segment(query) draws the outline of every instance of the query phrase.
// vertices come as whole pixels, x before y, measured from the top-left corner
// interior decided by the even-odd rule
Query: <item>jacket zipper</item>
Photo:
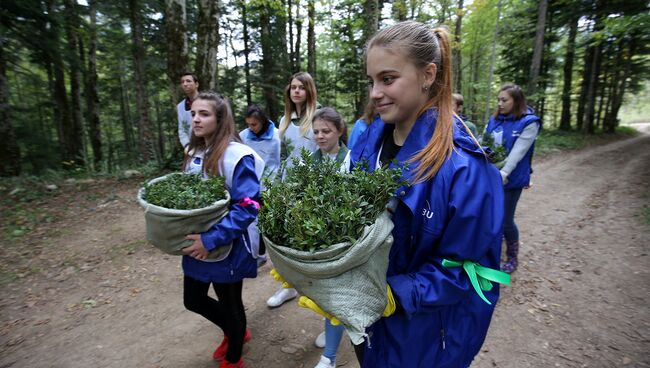
[[[445,335],[444,328],[441,328],[440,332],[442,343],[442,349],[445,350],[446,348]]]
[[[442,350],[445,350],[446,348],[445,334],[443,320],[442,311],[439,311],[440,325],[441,326],[440,330],[440,334],[441,340]]]

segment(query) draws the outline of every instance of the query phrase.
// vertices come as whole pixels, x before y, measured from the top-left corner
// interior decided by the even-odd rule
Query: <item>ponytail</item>
[[[425,147],[410,158],[408,162],[420,162],[415,169],[414,182],[420,182],[428,180],[435,176],[445,160],[450,156],[454,148],[453,141],[452,61],[450,37],[448,31],[443,28],[436,28],[432,30],[427,26],[421,23],[413,21],[404,21],[379,31],[368,43],[367,50],[379,46],[398,50],[402,52],[407,60],[411,61],[417,68],[425,69],[432,63],[436,66],[436,74],[432,85],[428,87],[428,99],[418,112],[418,116],[432,108],[437,109],[437,120],[435,130],[431,138]]]
[[[420,109],[418,116],[434,106],[438,112],[435,130],[427,145],[420,151],[410,158],[409,162],[419,162],[414,177],[415,182],[430,180],[438,171],[446,159],[451,155],[453,148],[453,107],[452,86],[453,82],[452,69],[452,60],[449,35],[445,28],[435,28],[433,31],[435,43],[437,43],[439,51],[439,59],[434,62],[437,67],[435,80],[429,89],[429,101]]]

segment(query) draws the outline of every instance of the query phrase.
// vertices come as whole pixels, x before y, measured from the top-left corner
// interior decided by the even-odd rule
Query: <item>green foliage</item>
[[[225,179],[221,176],[213,176],[205,181],[200,174],[193,174],[173,173],[163,180],[150,184],[145,184],[144,189],[144,199],[151,204],[166,208],[185,210],[203,208],[211,205],[220,200],[225,199]]]
[[[580,149],[591,145],[602,144],[613,140],[628,137],[639,133],[633,127],[617,127],[616,133],[612,134],[603,133],[601,130],[592,135],[585,135],[580,132],[545,129],[541,130],[536,141],[535,150],[537,154],[545,154],[562,151],[567,151]]]
[[[462,58],[462,88],[461,93],[464,97],[464,113],[468,115],[470,120],[479,124],[483,121],[485,109],[491,109],[491,106],[486,106],[486,99],[488,92],[494,90],[500,81],[493,80],[492,85],[488,85],[488,73],[484,72],[490,70],[491,50],[497,15],[497,0],[478,0],[467,6],[467,14],[463,19],[461,41],[460,45]]]
[[[54,220],[54,216],[49,210],[33,204],[42,201],[55,195],[56,192],[47,190],[45,186],[60,177],[53,172],[48,172],[41,177],[25,176],[10,178],[0,178],[0,212],[4,215],[0,217],[0,226],[4,234],[4,238],[8,240],[14,240],[27,234],[33,230],[39,223],[50,222]]]
[[[300,250],[313,251],[346,241],[354,242],[361,235],[365,226],[371,225],[383,210],[394,191],[405,182],[400,179],[401,169],[381,169],[371,173],[357,166],[351,173],[340,173],[340,164],[332,160],[315,162],[307,152],[303,150],[301,162],[296,160],[294,166],[289,169],[284,182],[272,186],[263,193],[264,206],[260,209],[259,222],[261,232],[274,242]]]
[[[646,225],[650,227],[650,191],[648,191],[644,194],[643,199],[644,203],[642,208],[641,211],[641,215],[643,220]]]
[[[595,3],[578,0],[560,0],[549,3],[542,68],[536,96],[526,96],[536,104],[536,112],[553,126],[560,113],[560,98],[567,31],[570,20],[580,17],[571,92],[571,112],[575,115],[580,93],[585,48],[596,43],[601,47],[599,81],[602,87],[596,91],[599,124],[605,114],[612,111],[616,116],[617,103],[611,99],[624,92],[626,105],[620,115],[622,121],[645,119],[649,71],[649,15],[646,2],[616,0]],[[50,168],[61,168],[65,146],[59,120],[62,113],[71,114],[69,81],[73,66],[67,57],[62,58],[62,77],[55,74],[53,55],[69,55],[65,31],[68,21],[60,4],[33,0],[9,0],[0,15],[4,40],[10,119],[21,155],[21,169],[26,173],[42,175]],[[432,25],[444,24],[453,32],[459,16],[463,15],[459,47],[461,57],[461,92],[465,99],[465,113],[480,127],[487,111],[493,110],[496,89],[505,81],[527,85],[534,40],[538,1],[484,0],[465,1],[463,9],[456,9],[458,1],[399,0],[379,2],[379,27],[384,28],[398,19],[413,19]],[[293,2],[290,10],[285,0],[254,0],[245,2],[220,2],[220,38],[218,64],[217,89],[231,100],[237,123],[243,128],[243,113],[247,105],[245,86],[242,10],[246,10],[251,97],[253,103],[264,104],[275,123],[283,113],[284,97],[283,90],[292,71],[288,54],[288,12],[292,11],[294,43],[300,30],[301,71],[307,68],[307,18],[305,2]],[[85,166],[83,174],[75,167],[70,170],[84,175],[89,171],[114,173],[142,163],[138,154],[139,132],[128,3],[119,2],[97,2],[97,79],[103,160],[95,167]],[[315,79],[320,105],[333,105],[351,124],[360,114],[368,94],[363,53],[369,33],[364,2],[349,0],[325,0],[316,2],[316,68]],[[155,148],[156,169],[171,168],[170,162],[179,162],[182,151],[178,142],[173,88],[180,94],[176,79],[167,76],[167,38],[173,36],[166,33],[165,1],[142,0],[139,5],[145,51],[146,92]],[[196,50],[199,9],[197,2],[186,2],[188,50]],[[90,34],[88,7],[78,4],[80,53],[87,56]],[[52,87],[58,78],[65,80],[68,106],[64,109],[54,102]],[[84,116],[84,158],[91,162],[95,154],[89,141],[88,117]],[[500,9],[494,77],[489,78],[498,5]],[[190,52],[188,70],[196,69],[194,53]],[[86,83],[87,65],[85,61],[80,71]],[[82,98],[81,112],[87,111],[86,100]],[[297,16],[302,19],[302,29],[297,29]],[[82,84],[82,96],[89,95]],[[206,84],[201,84],[202,91],[210,87]]]
[[[585,136],[578,132],[569,132],[558,130],[547,130],[543,129],[539,134],[536,143],[536,152],[543,154],[563,150],[575,150],[581,148],[585,145]]]
[[[499,169],[503,167],[508,154],[504,146],[502,145],[495,145],[493,137],[491,134],[485,134],[482,139],[482,145],[487,147],[490,149],[486,152],[488,153],[488,158],[491,163],[495,164]]]

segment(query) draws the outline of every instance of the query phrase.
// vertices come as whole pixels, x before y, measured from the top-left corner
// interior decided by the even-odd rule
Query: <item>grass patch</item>
[[[620,126],[616,128],[615,134],[617,135],[630,136],[634,136],[639,134],[639,132],[634,128],[630,126]]]
[[[650,206],[648,205],[647,205],[642,208],[642,216],[645,224],[650,227]]]
[[[592,135],[588,135],[575,131],[564,131],[558,130],[542,129],[535,144],[536,153],[544,155],[549,153],[581,149],[588,146],[606,143],[610,141],[637,135],[638,131],[632,127],[626,126],[618,126],[614,134],[599,132]]]
[[[566,150],[574,150],[579,149],[585,146],[585,136],[581,133],[570,131],[569,132],[557,130],[551,130],[543,129],[538,136],[535,146],[536,153],[546,154],[548,153]]]
[[[642,198],[643,204],[643,206],[641,210],[641,215],[643,223],[647,226],[650,227],[650,190],[645,192]]]

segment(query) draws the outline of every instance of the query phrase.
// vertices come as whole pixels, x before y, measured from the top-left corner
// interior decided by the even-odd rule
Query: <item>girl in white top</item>
[[[312,130],[312,120],[317,108],[317,94],[314,81],[309,73],[304,72],[300,72],[293,75],[285,89],[285,112],[279,123],[279,133],[282,144],[283,153],[282,158],[285,162],[285,168],[293,166],[293,158],[299,158],[301,149],[304,148],[311,152],[317,151],[318,147],[315,141]]]
[[[317,108],[317,94],[314,81],[310,74],[305,72],[300,72],[293,75],[285,89],[285,113],[279,124],[279,133],[282,146],[283,171],[282,178],[286,175],[286,170],[293,165],[294,158],[299,159],[302,147],[312,153],[318,149],[312,129],[312,120]],[[272,308],[277,307],[297,296],[297,291],[292,288],[280,288],[267,301],[267,305]]]

